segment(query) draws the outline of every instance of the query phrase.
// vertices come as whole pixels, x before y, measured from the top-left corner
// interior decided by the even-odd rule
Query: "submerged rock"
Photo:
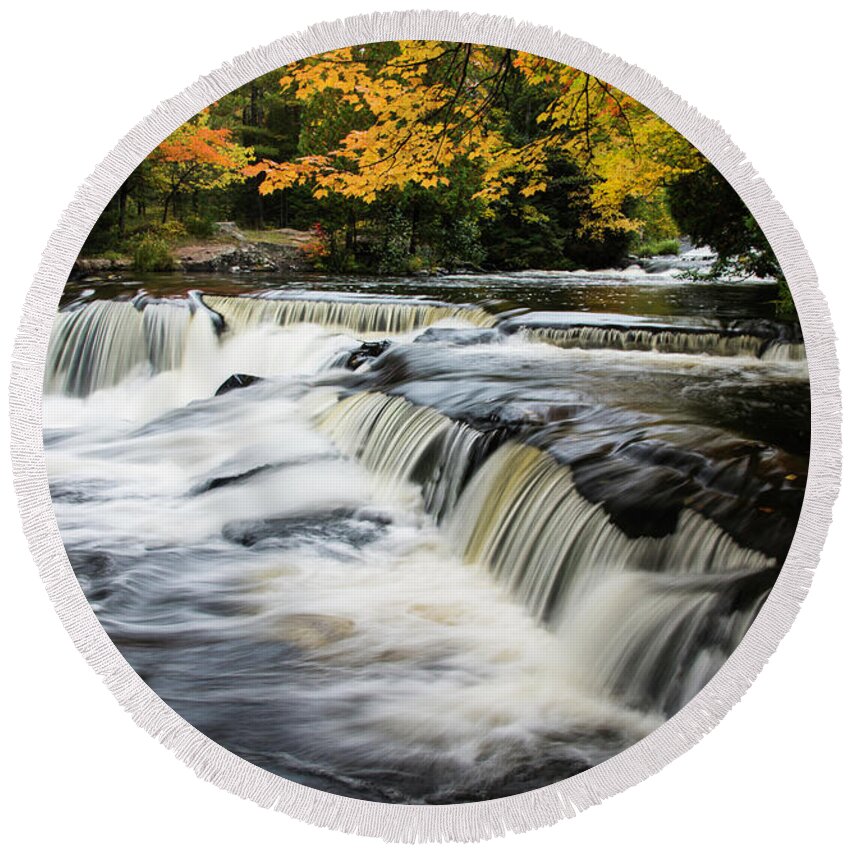
[[[234,390],[245,388],[253,384],[265,380],[260,377],[241,373],[236,373],[228,378],[225,382],[221,384],[215,393],[215,396],[220,396],[225,394]]]
[[[276,628],[277,636],[282,640],[294,644],[302,649],[317,649],[342,640],[351,636],[355,631],[355,624],[353,620],[339,616],[319,614],[300,613],[286,615],[280,619]]]
[[[345,508],[317,513],[267,518],[261,520],[232,522],[225,525],[222,532],[226,540],[249,548],[253,547],[287,549],[305,546],[335,546],[340,544],[359,548],[375,541],[385,533],[389,520],[382,516],[353,512]]]

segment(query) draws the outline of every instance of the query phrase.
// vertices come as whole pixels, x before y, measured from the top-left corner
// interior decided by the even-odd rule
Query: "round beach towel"
[[[491,18],[408,12],[321,26],[240,58],[173,99],[139,125],[101,166],[57,230],[30,295],[13,376],[14,452],[22,512],[34,553],[67,629],[127,709],[203,776],[245,797],[320,824],[399,840],[478,838],[553,822],[640,780],[690,746],[739,698],[793,619],[826,530],[838,424],[819,414],[838,394],[831,330],[807,257],[783,212],[721,131],[645,74],[572,38]]]

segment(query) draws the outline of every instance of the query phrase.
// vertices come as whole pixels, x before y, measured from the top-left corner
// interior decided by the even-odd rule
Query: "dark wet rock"
[[[572,466],[573,478],[580,494],[590,502],[601,503],[619,528],[630,537],[662,537],[675,531],[680,511],[686,498],[693,495],[697,487],[686,476],[672,469],[661,466],[646,466],[624,457],[611,456],[599,459],[594,459]]]
[[[217,335],[220,336],[226,328],[226,323],[224,318],[218,311],[214,310],[204,301],[202,292],[198,290],[190,290],[188,293],[188,303],[190,308],[193,313],[200,311],[207,315]]]
[[[242,389],[264,380],[259,377],[247,374],[237,373],[228,378],[225,382],[221,384],[215,393],[215,396],[220,396],[235,390]]]
[[[345,361],[344,367],[351,370],[355,370],[365,363],[376,358],[382,354],[391,344],[390,340],[380,340],[382,341],[365,342],[351,352]]]
[[[803,339],[801,327],[797,322],[785,322],[762,318],[760,319],[736,319],[729,323],[728,329],[734,333],[759,337],[768,342],[775,342],[802,343]]]
[[[326,454],[310,454],[293,460],[277,463],[265,464],[232,474],[224,474],[213,477],[194,487],[189,492],[190,496],[201,495],[208,492],[230,486],[238,485],[264,474],[296,466],[301,466],[321,460],[336,457],[331,453]]]
[[[255,547],[288,549],[306,545],[330,545],[342,543],[358,548],[373,542],[382,536],[390,520],[383,517],[359,514],[346,510],[336,510],[313,514],[271,518],[258,521],[237,522],[226,524],[222,533],[227,540],[249,548]]]
[[[743,441],[716,448],[706,447],[706,453],[656,440],[637,440],[624,445],[608,444],[603,440],[580,440],[574,432],[570,437],[548,445],[549,451],[562,463],[570,465],[577,490],[588,501],[601,504],[617,527],[631,537],[650,536],[660,537],[675,532],[682,509],[691,509],[712,520],[742,546],[756,550],[783,562],[794,535],[805,488],[805,475],[793,473],[790,459],[760,444]]]
[[[279,465],[271,464],[265,464],[260,466],[252,468],[246,471],[230,475],[217,476],[192,489],[189,495],[198,495],[228,486],[237,485],[245,482],[273,469],[279,468]]]

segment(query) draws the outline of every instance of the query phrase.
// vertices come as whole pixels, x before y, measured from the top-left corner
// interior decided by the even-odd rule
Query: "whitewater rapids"
[[[494,338],[497,319],[478,307],[326,297],[285,301],[195,296],[195,302],[95,302],[60,315],[53,335],[44,402],[45,443],[51,488],[62,537],[80,583],[108,634],[148,684],[200,731],[257,765],[313,786],[367,799],[414,803],[486,799],[549,784],[598,763],[648,734],[696,693],[728,657],[756,615],[779,564],[775,551],[743,538],[725,512],[724,493],[664,510],[665,531],[636,537],[613,493],[595,499],[587,461],[568,463],[563,430],[585,409],[625,434],[616,381],[597,390],[591,406],[566,384],[588,369],[617,368],[658,375],[662,394],[691,376],[723,386],[737,371],[759,386],[787,387],[801,382],[800,357],[759,357],[770,345],[721,338],[715,355],[667,341],[660,351],[644,333],[631,351],[577,347],[589,332],[524,330]],[[458,414],[467,378],[485,403],[506,410],[515,398],[524,422],[489,428],[490,417]],[[737,439],[715,421],[692,432],[717,447],[714,465]],[[351,371],[344,363],[370,338],[389,341],[387,353]],[[664,421],[652,434],[665,433],[677,451],[694,452],[683,424]],[[250,386],[215,395],[234,373],[264,378]],[[634,414],[628,427],[646,430],[658,406]],[[764,480],[793,482],[797,474],[769,467]],[[564,372],[564,398],[540,391]],[[580,423],[570,439],[584,446]],[[786,464],[783,447],[769,461]],[[447,383],[446,368],[454,369],[458,383]]]

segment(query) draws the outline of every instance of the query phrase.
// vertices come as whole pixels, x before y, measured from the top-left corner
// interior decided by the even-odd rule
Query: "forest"
[[[773,253],[750,212],[724,178],[684,138],[645,106],[602,80],[557,62],[509,49],[463,43],[418,41],[381,43],[343,49],[302,60],[262,76],[221,98],[162,141],[127,179],[92,230],[81,255],[92,257],[129,257],[137,271],[171,269],[175,245],[217,239],[217,222],[233,221],[250,235],[283,238],[290,231],[306,232],[298,248],[311,268],[333,273],[406,274],[434,271],[602,268],[628,264],[628,258],[678,252],[680,237],[711,248],[718,257],[705,276],[730,280],[783,276]]]

